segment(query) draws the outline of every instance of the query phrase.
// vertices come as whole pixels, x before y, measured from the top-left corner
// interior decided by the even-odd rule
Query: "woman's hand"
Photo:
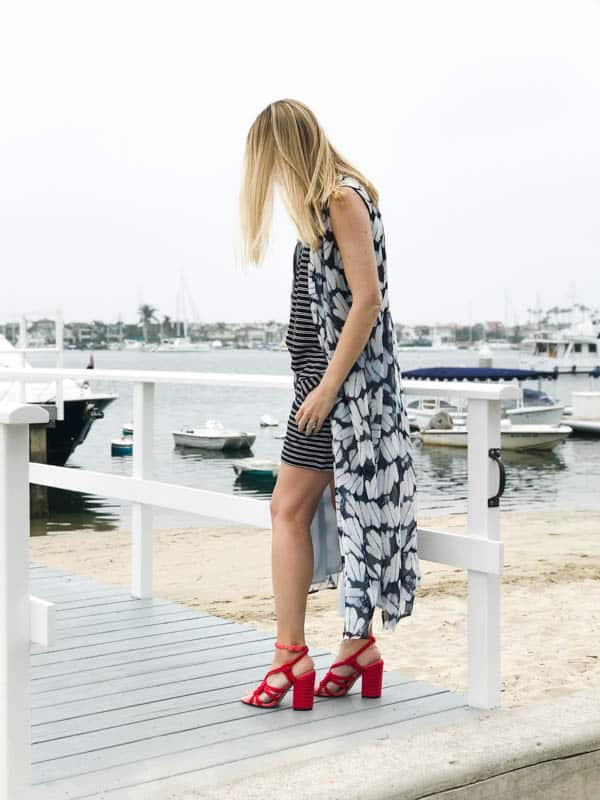
[[[337,396],[334,392],[325,385],[320,384],[309,392],[295,414],[295,418],[299,432],[303,432],[307,435],[318,433],[321,429],[324,422],[330,413],[335,403]]]

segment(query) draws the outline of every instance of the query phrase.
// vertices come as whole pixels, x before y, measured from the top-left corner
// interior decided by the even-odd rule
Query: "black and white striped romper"
[[[285,342],[291,357],[291,368],[294,374],[294,397],[289,415],[281,453],[281,460],[293,465],[323,470],[333,470],[333,448],[330,416],[326,419],[318,432],[310,434],[298,430],[295,418],[295,414],[308,393],[318,385],[328,364],[327,359],[319,343],[317,331],[310,312],[308,289],[308,267],[309,247],[303,245],[298,241],[294,253],[294,274],[292,286],[290,318]]]

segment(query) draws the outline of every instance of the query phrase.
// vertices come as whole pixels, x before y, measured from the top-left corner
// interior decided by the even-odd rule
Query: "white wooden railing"
[[[47,422],[48,412],[35,405],[0,406],[0,767],[0,800],[26,796],[22,788],[29,785],[30,743],[29,690],[29,640],[45,642],[52,639],[52,605],[38,598],[29,598],[29,483],[102,495],[132,502],[131,593],[136,599],[152,596],[153,549],[152,544],[152,507],[163,507],[266,528],[272,526],[268,501],[153,480],[154,385],[158,384],[182,384],[292,388],[292,376],[192,372],[66,369],[60,368],[2,369],[2,379],[29,382],[56,380],[59,386],[64,378],[134,383],[133,414],[134,435],[133,468],[131,477],[29,462],[29,424]],[[500,580],[503,563],[503,548],[500,538],[500,506],[489,507],[487,500],[498,492],[498,467],[489,457],[490,448],[500,448],[500,401],[519,397],[517,384],[452,383],[404,380],[405,394],[448,397],[468,400],[468,523],[464,534],[418,528],[418,558],[462,568],[468,571],[468,701],[471,706],[490,709],[500,705]]]

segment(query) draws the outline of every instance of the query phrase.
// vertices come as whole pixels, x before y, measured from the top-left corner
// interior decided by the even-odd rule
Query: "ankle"
[[[381,653],[376,642],[371,643],[368,647],[364,647],[368,640],[356,638],[342,639],[339,650],[339,657],[344,658],[352,655],[363,647],[365,648],[356,657],[359,664],[364,664],[381,659]]]
[[[305,646],[294,645],[294,649],[290,649],[282,647],[275,646],[274,651],[274,662],[280,664],[295,660],[299,663],[304,664],[307,659],[312,660],[308,653],[308,647],[303,654],[302,650]]]

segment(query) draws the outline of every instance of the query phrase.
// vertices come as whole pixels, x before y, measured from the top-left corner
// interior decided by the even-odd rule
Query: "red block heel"
[[[362,697],[371,697],[375,698],[381,696],[382,689],[383,669],[384,663],[382,658],[367,665],[364,669],[362,675],[362,684],[361,691]]]
[[[312,709],[314,700],[314,690],[316,675],[315,670],[309,672],[304,674],[296,679],[293,685],[293,708],[296,710],[308,710]]]
[[[278,705],[289,689],[293,686],[293,710],[312,710],[314,698],[315,670],[312,669],[297,676],[292,670],[292,666],[299,661],[308,653],[309,648],[305,645],[286,645],[276,642],[274,646],[300,653],[295,658],[279,666],[268,671],[258,686],[247,696],[239,699],[246,704],[261,707],[273,707]],[[284,673],[288,683],[283,686],[274,686],[268,683],[268,677],[277,673]],[[265,693],[271,700],[261,700],[260,695]]]
[[[382,658],[362,666],[356,659],[358,655],[376,642],[375,636],[369,636],[366,644],[359,648],[356,652],[344,659],[333,663],[319,684],[314,694],[323,697],[337,697],[346,695],[358,678],[362,676],[362,687],[361,691],[362,697],[380,697],[382,690],[383,669],[384,663]],[[331,670],[342,665],[350,665],[355,671],[347,675],[336,674]],[[329,682],[340,687],[335,691],[330,691],[328,687]]]

